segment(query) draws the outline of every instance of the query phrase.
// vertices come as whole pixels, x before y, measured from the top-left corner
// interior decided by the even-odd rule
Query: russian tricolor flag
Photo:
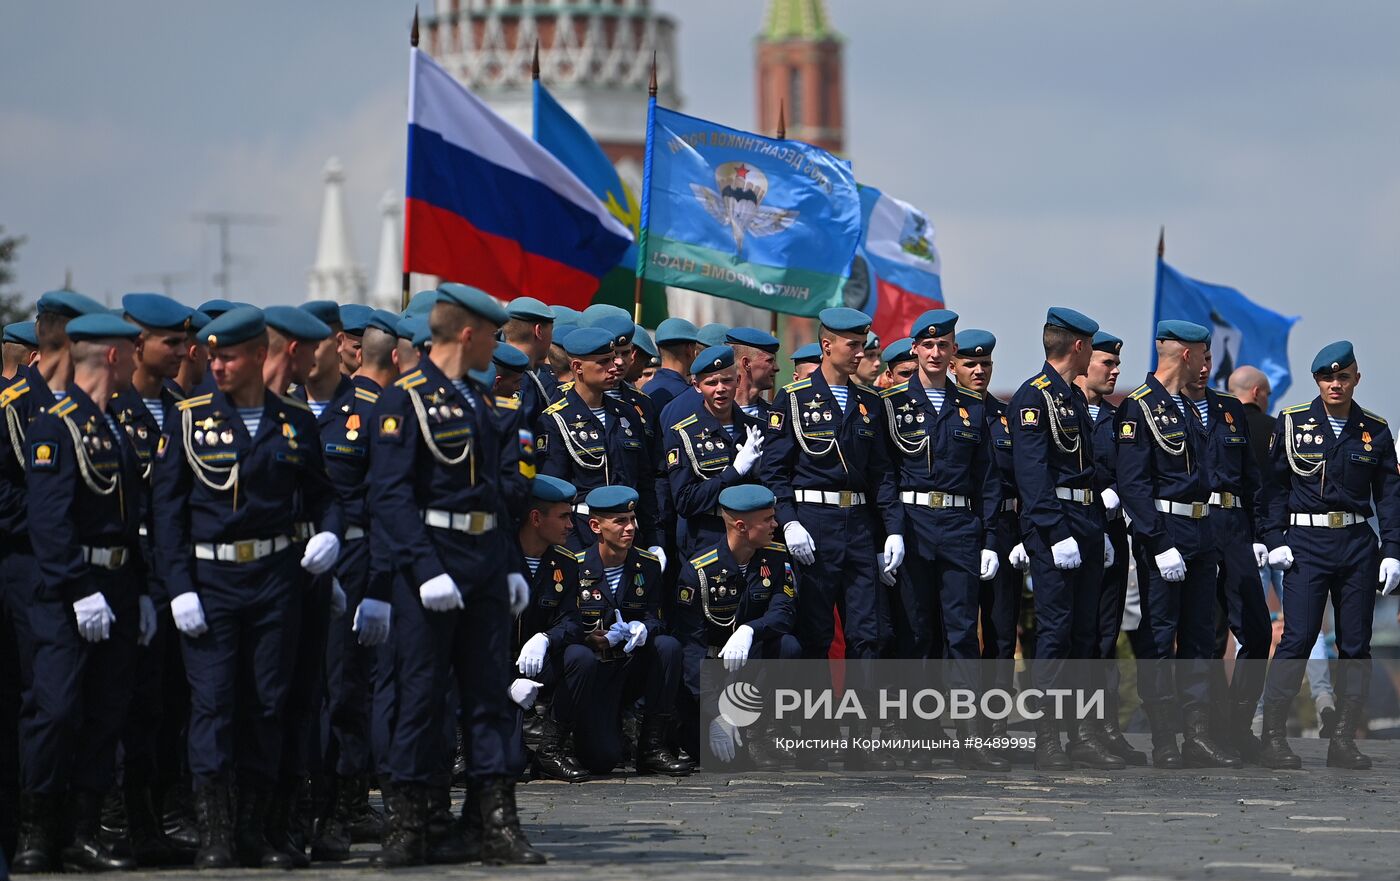
[[[471,285],[506,301],[525,294],[580,309],[586,308],[604,273],[615,267],[634,237],[572,172],[524,133],[514,128],[418,48],[412,50],[409,100],[404,269]]]
[[[935,228],[922,211],[873,187],[862,185],[860,191],[863,214],[863,232],[858,257],[864,257],[869,297],[863,310],[873,318],[872,328],[884,345],[908,335],[913,323],[924,311],[945,306],[941,284],[941,260],[934,242]]]

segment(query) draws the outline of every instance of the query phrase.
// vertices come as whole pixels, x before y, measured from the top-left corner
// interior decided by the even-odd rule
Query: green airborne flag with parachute
[[[849,268],[861,234],[861,205],[856,182],[848,163],[802,142],[766,138],[659,107],[653,98],[649,107],[637,273],[646,279],[740,301],[759,308],[809,317],[842,302],[842,282]]]

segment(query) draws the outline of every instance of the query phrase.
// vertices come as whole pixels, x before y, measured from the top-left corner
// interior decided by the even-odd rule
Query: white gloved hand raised
[[[197,593],[190,591],[172,598],[170,608],[175,625],[179,632],[190,637],[197,637],[205,633],[208,629],[201,602]]]
[[[1117,510],[1121,505],[1121,501],[1118,495],[1114,489],[1110,487],[1101,491],[1100,495],[1105,511],[1110,511]]]
[[[1013,567],[1019,571],[1024,572],[1029,568],[1030,563],[1030,559],[1023,543],[1019,543],[1008,553],[1008,561]]]
[[[1294,563],[1294,557],[1290,547],[1285,545],[1269,550],[1267,560],[1268,566],[1272,569],[1278,571],[1286,571],[1292,567]]]
[[[522,573],[510,573],[507,577],[507,584],[510,608],[510,612],[513,617],[521,614],[529,606],[530,590],[529,585]]]
[[[536,633],[523,645],[516,662],[517,667],[522,675],[532,678],[538,675],[542,667],[549,645],[549,638],[543,633]]]
[[[749,625],[745,624],[738,627],[719,652],[719,657],[724,663],[724,667],[727,672],[734,672],[742,668],[748,659],[754,636],[754,629]]]
[[[624,652],[629,654],[646,644],[648,637],[648,631],[644,622],[640,621],[629,621],[626,625],[630,634],[624,646]]]
[[[1252,543],[1252,549],[1256,562],[1257,568],[1266,568],[1269,564],[1269,553],[1267,547],[1260,543]]]
[[[763,439],[761,431],[757,426],[749,426],[746,430],[746,437],[744,441],[738,448],[733,463],[734,470],[741,476],[750,473],[761,457]]]
[[[1104,567],[1112,566],[1116,558],[1116,553],[1114,549],[1109,535],[1104,534]]]
[[[783,531],[785,542],[792,557],[804,565],[811,565],[815,560],[815,546],[811,535],[799,521],[794,520],[784,524]]]
[[[443,573],[420,585],[420,598],[423,605],[428,610],[440,612],[463,608],[464,604],[458,586],[450,575]]]
[[[511,700],[522,708],[527,710],[533,707],[542,683],[526,678],[521,678],[513,681],[508,690]]]
[[[610,646],[615,647],[629,638],[631,633],[628,623],[622,617],[620,611],[615,610],[616,620],[609,628],[606,635],[606,638]]]
[[[895,534],[887,537],[884,546],[884,554],[885,560],[883,568],[885,572],[892,573],[896,572],[904,560],[905,556],[905,548],[904,541],[901,535]]]
[[[994,550],[988,549],[983,549],[981,553],[979,577],[980,581],[989,581],[995,578],[999,570],[1000,563],[998,554]]]
[[[348,604],[348,599],[338,579],[333,577],[331,585],[330,604],[330,613],[333,618],[338,618],[345,614]]]
[[[1383,596],[1388,596],[1393,593],[1400,584],[1400,560],[1388,557],[1381,561],[1379,569],[1379,581],[1382,585],[1380,591]]]
[[[727,763],[733,761],[736,755],[736,747],[742,746],[743,742],[738,728],[717,716],[709,725],[709,745],[711,753],[722,762]]]
[[[103,641],[109,638],[111,625],[116,619],[102,592],[97,592],[75,601],[73,607],[79,633],[85,641],[94,643]]]
[[[356,609],[351,629],[359,634],[358,641],[361,646],[370,647],[379,645],[386,641],[391,631],[392,608],[389,603],[371,598],[364,598]]]
[[[1083,562],[1077,542],[1072,536],[1052,545],[1051,550],[1054,563],[1057,568],[1065,570],[1078,568]]]
[[[139,620],[138,627],[138,646],[148,646],[156,635],[158,627],[158,619],[153,600],[148,595],[140,595],[138,599]]]
[[[322,574],[330,569],[338,559],[340,551],[340,540],[331,532],[321,532],[312,536],[307,542],[301,564],[302,568],[311,573],[317,575]]]
[[[1160,554],[1155,555],[1154,560],[1164,580],[1174,583],[1184,581],[1186,574],[1186,565],[1183,557],[1176,548],[1172,547]]]

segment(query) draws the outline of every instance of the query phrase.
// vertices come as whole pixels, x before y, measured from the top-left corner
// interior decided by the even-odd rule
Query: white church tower
[[[366,280],[363,268],[356,263],[345,207],[343,185],[345,177],[343,166],[337,157],[332,157],[327,161],[323,174],[325,187],[316,261],[309,273],[308,299],[333,299],[340,303],[364,303],[366,299]]]
[[[400,221],[404,202],[397,191],[390,190],[385,193],[380,202],[381,227],[377,262],[374,282],[370,296],[370,304],[375,307],[397,312],[400,308],[403,263],[402,250],[403,238]]]

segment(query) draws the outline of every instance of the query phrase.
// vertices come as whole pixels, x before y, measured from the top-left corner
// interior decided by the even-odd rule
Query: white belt
[[[1019,503],[1018,499],[1006,499],[1001,503],[1000,510],[1002,512],[1017,512],[1019,509]]]
[[[494,529],[496,525],[496,514],[489,512],[455,512],[433,509],[426,509],[422,511],[425,524],[433,528],[448,529],[472,535],[481,535]]]
[[[900,500],[905,503],[921,507],[940,508],[971,508],[971,503],[967,496],[941,492],[923,492],[905,491],[900,493]]]
[[[1341,528],[1365,522],[1366,518],[1364,516],[1349,512],[1330,512],[1318,514],[1295,513],[1290,515],[1290,524],[1296,526],[1306,526],[1332,528]]]
[[[86,562],[91,565],[111,570],[120,569],[128,559],[128,550],[125,546],[111,547],[93,547],[83,546],[83,552]]]
[[[865,504],[866,498],[865,493],[850,491],[825,491],[797,489],[794,494],[795,502],[831,505],[846,508]]]
[[[1094,490],[1088,489],[1083,489],[1063,487],[1056,487],[1055,492],[1056,497],[1060,499],[1072,501],[1086,505],[1092,504],[1095,498]]]
[[[1240,499],[1236,494],[1228,492],[1219,492],[1210,494],[1209,504],[1224,509],[1232,509],[1240,506]]]
[[[365,538],[366,532],[362,527],[354,526],[350,526],[345,529],[344,539],[347,541]]]
[[[293,541],[290,537],[283,535],[268,539],[255,539],[229,543],[198,543],[193,546],[196,559],[211,560],[223,562],[246,563],[257,561],[290,547]]]
[[[1158,499],[1153,502],[1158,511],[1175,515],[1188,517],[1192,519],[1200,519],[1209,515],[1209,503],[1203,502],[1183,503]]]
[[[585,516],[589,516],[590,510],[589,505],[580,503],[573,506],[574,513]]]

